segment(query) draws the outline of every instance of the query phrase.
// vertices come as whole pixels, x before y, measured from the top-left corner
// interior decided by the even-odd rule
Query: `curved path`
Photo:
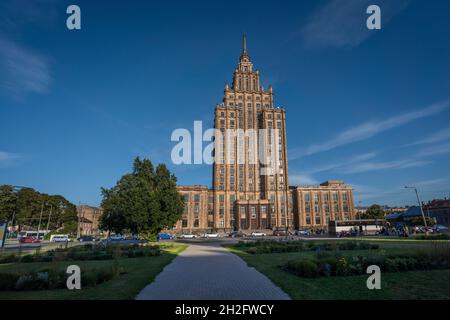
[[[288,295],[275,285],[265,276],[253,268],[247,266],[245,262],[238,256],[229,252],[217,243],[206,243],[191,245],[177,256],[155,279],[152,283],[146,286],[135,299],[142,300],[209,300],[271,300],[290,299]]]

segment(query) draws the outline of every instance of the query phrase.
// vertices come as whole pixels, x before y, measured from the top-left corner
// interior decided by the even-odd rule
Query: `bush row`
[[[287,252],[314,251],[319,251],[323,250],[325,251],[348,250],[363,250],[378,249],[379,245],[361,241],[341,241],[320,243],[296,241],[281,242],[273,241],[257,241],[250,244],[248,242],[244,245],[238,243],[238,247],[243,247],[246,252],[252,254],[276,253]]]
[[[28,254],[23,256],[12,254],[5,255],[0,257],[0,264],[19,262],[27,263],[34,262],[50,262],[55,260],[64,261],[104,260],[110,260],[114,258],[114,255],[125,256],[129,258],[142,257],[157,256],[161,254],[161,249],[157,246],[149,246],[143,247],[135,246],[123,247],[116,246],[113,248],[107,248],[103,249],[95,248],[90,248],[80,248],[57,249],[44,253]]]
[[[450,260],[430,254],[416,254],[414,255],[399,255],[395,256],[387,255],[363,256],[348,257],[339,255],[319,256],[315,258],[305,258],[290,260],[281,267],[286,271],[301,277],[313,278],[318,277],[361,275],[366,273],[367,267],[371,265],[376,265],[380,267],[381,271],[386,272],[399,272],[419,270],[429,270],[450,268]]]
[[[11,291],[34,290],[39,290],[65,288],[68,275],[64,270],[47,269],[42,271],[23,274],[15,273],[0,273],[0,291]],[[101,268],[89,270],[81,272],[81,287],[92,287],[112,279],[119,274],[112,266],[108,268]]]

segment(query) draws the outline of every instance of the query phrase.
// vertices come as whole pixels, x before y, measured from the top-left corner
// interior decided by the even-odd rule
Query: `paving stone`
[[[218,244],[210,243],[191,245],[181,253],[155,278],[154,282],[145,287],[135,299],[142,300],[247,300],[284,300],[291,298],[266,277],[255,269],[247,266],[241,258],[229,252]]]

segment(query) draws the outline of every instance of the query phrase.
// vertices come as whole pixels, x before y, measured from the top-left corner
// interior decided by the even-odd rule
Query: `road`
[[[239,257],[227,251],[217,242],[204,242],[190,245],[187,249],[182,252],[155,278],[154,282],[145,287],[135,299],[142,300],[163,300],[167,299],[180,300],[229,300],[286,300],[291,298],[266,277],[255,269],[250,267]]]

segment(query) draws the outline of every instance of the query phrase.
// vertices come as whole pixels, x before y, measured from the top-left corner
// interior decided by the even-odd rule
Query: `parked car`
[[[19,242],[22,243],[40,243],[40,240],[36,238],[32,237],[24,237],[20,238]]]
[[[161,240],[171,240],[175,238],[171,235],[166,233],[160,233],[162,234],[158,234],[158,239]]]
[[[443,225],[437,225],[433,226],[433,228],[435,231],[436,232],[448,232],[449,228]]]
[[[120,241],[125,239],[124,236],[120,235],[111,235],[109,238],[110,241]]]
[[[286,236],[286,230],[284,229],[277,229],[273,231],[273,235],[276,236]],[[288,230],[288,235],[290,234]]]
[[[188,233],[190,234],[182,234],[178,237],[181,239],[191,239],[196,238],[196,235],[192,234]]]
[[[228,234],[228,236],[233,238],[242,237],[246,237],[247,235],[241,231],[232,231],[232,232]]]
[[[217,233],[205,233],[204,236],[206,238],[218,238],[219,236],[219,234]]]
[[[51,235],[50,240],[52,242],[69,242],[70,240],[68,235],[60,234],[54,234],[56,235]]]
[[[262,232],[253,232],[252,231],[251,236],[255,237],[259,237],[266,236],[266,233]]]
[[[296,230],[295,233],[295,235],[300,236],[309,236],[311,234],[309,230]]]
[[[99,238],[89,235],[83,235],[85,236],[81,236],[79,239],[80,242],[89,242],[98,241],[99,239]]]

